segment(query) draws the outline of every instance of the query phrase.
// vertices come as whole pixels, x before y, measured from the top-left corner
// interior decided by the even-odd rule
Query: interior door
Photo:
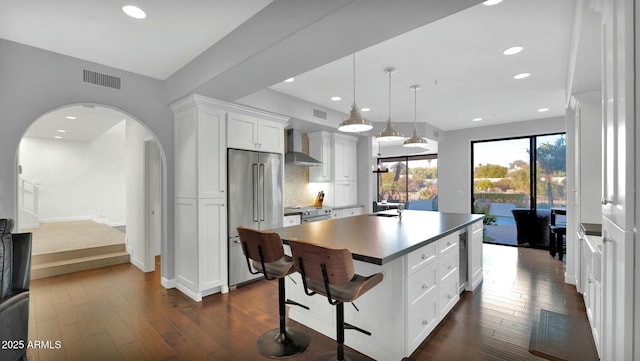
[[[151,271],[155,270],[155,256],[161,255],[161,221],[162,217],[161,190],[161,163],[160,152],[157,143],[153,140],[149,140],[144,142],[145,160],[145,231],[146,252],[145,271]]]

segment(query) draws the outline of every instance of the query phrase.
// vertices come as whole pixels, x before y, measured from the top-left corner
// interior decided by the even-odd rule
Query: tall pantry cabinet
[[[227,212],[227,147],[255,150],[283,150],[285,118],[245,107],[197,95],[191,95],[171,105],[174,115],[175,186],[175,287],[196,301],[201,301],[202,297],[218,292],[228,293]],[[259,138],[259,130],[266,127],[263,138]]]
[[[601,6],[602,32],[602,117],[602,235],[603,239],[602,320],[602,351],[599,357],[603,360],[639,360],[638,335],[640,331],[638,279],[634,279],[634,263],[638,261],[635,217],[638,208],[635,202],[635,170],[637,153],[635,136],[637,97],[636,68],[637,35],[636,25],[638,8],[633,0],[604,0],[597,3]]]

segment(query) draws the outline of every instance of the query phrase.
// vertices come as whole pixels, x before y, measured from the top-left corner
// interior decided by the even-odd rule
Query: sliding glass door
[[[404,203],[410,209],[437,210],[438,179],[437,176],[437,155],[423,155],[419,156],[410,156],[383,158],[378,160],[382,168],[388,168],[390,172],[384,173],[378,173],[378,201],[382,202],[399,203]]]
[[[566,206],[566,153],[565,134],[558,134],[472,142],[472,213],[485,213],[485,242],[512,245],[525,245],[542,248],[548,247],[548,239],[540,239],[550,208]],[[520,216],[533,224],[522,229],[536,235],[534,240],[525,239],[524,235],[518,238],[516,225]],[[518,226],[525,225],[519,222]]]

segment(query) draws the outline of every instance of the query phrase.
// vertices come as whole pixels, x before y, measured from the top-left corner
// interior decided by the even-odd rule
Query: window
[[[421,155],[419,156],[411,156],[380,158],[378,160],[383,167],[388,167],[389,173],[378,173],[378,201],[398,202],[405,203],[409,202],[408,208],[412,208],[411,203],[415,209],[422,208],[430,210],[437,210],[437,196],[438,192],[437,169],[437,155]]]

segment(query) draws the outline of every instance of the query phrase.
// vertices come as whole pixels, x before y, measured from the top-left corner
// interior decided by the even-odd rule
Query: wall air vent
[[[83,82],[116,89],[121,89],[121,78],[109,75],[87,70],[83,70]]]
[[[325,120],[327,119],[327,113],[323,111],[317,109],[313,109],[313,115],[314,117],[319,118]]]

